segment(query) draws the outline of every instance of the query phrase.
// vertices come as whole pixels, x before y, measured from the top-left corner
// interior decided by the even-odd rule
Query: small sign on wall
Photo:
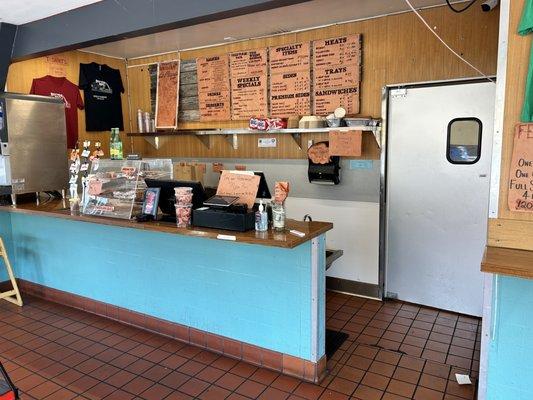
[[[261,148],[273,148],[277,147],[277,138],[259,138],[258,141],[258,147]]]
[[[515,128],[514,141],[508,186],[509,191],[508,196],[508,206],[511,211],[524,212],[533,212],[533,124],[518,124]]]

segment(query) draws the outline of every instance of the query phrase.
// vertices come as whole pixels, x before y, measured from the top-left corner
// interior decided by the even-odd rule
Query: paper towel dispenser
[[[319,142],[311,146],[308,150],[308,178],[310,183],[329,185],[338,185],[340,182],[340,178],[339,174],[340,170],[340,156],[329,156],[329,141],[323,141],[323,142]]]

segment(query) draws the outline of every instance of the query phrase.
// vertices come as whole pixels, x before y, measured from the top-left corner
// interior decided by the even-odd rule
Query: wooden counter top
[[[486,272],[519,277],[524,278],[533,278],[533,251],[512,249],[487,246],[481,266],[481,271]]]
[[[38,205],[34,203],[20,204],[16,207],[8,206],[0,206],[0,211],[60,218],[83,222],[137,229],[212,239],[219,240],[216,236],[220,234],[236,236],[235,242],[261,245],[274,247],[293,248],[322,234],[332,229],[334,224],[327,222],[306,222],[291,220],[286,221],[286,231],[279,233],[269,230],[263,233],[257,233],[253,230],[246,232],[237,232],[204,228],[177,228],[175,224],[167,222],[140,222],[104,217],[77,215],[71,215],[69,209],[64,207],[62,200],[52,200]],[[288,229],[295,229],[306,234],[305,238],[289,234]]]

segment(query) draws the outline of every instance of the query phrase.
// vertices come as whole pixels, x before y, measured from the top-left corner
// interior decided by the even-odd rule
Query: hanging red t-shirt
[[[84,109],[84,104],[79,89],[75,84],[63,77],[55,77],[48,75],[43,77],[34,79],[29,93],[32,94],[61,98],[65,104],[65,112],[67,136],[67,147],[70,149],[75,148],[78,138],[78,122],[77,109]]]

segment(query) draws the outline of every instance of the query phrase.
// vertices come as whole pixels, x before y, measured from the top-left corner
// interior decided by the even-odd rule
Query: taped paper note
[[[235,196],[239,197],[238,202],[247,205],[250,210],[255,202],[260,180],[260,177],[252,173],[254,172],[240,171],[228,171],[226,170],[222,172],[216,194],[224,196]]]

